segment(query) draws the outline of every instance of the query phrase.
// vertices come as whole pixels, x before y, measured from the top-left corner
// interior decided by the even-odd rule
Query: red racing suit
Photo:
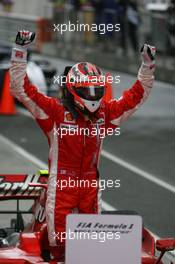
[[[90,132],[94,128],[114,128],[118,126],[130,116],[134,113],[137,108],[147,99],[153,84],[153,73],[154,69],[151,69],[147,66],[142,64],[138,75],[138,79],[130,89],[124,92],[122,97],[117,100],[113,100],[107,103],[103,102],[100,107],[95,120],[86,120],[82,114],[75,120],[69,111],[64,106],[59,99],[51,98],[44,95],[37,90],[37,88],[30,83],[26,74],[26,51],[19,48],[14,48],[12,54],[12,63],[10,71],[11,79],[11,91],[14,96],[25,105],[25,106],[32,114],[47,137],[50,149],[49,154],[49,174],[46,210],[48,229],[49,242],[52,247],[56,246],[60,237],[56,235],[65,230],[65,223],[66,215],[76,210],[82,213],[97,213],[100,209],[99,189],[90,185],[86,188],[77,186],[61,188],[59,183],[65,179],[73,179],[75,182],[81,179],[87,180],[90,182],[97,179],[97,170],[102,142],[102,138],[98,135],[88,135],[79,133],[72,135],[68,134],[63,136],[60,135],[60,129],[64,129],[64,134],[68,128],[88,128]]]

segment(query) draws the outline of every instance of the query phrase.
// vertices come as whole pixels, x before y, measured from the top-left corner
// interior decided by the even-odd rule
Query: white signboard
[[[75,264],[79,263],[84,264],[141,264],[142,233],[142,219],[140,216],[132,215],[97,215],[73,214],[67,216],[67,225],[66,233],[67,237],[66,244],[66,264]]]

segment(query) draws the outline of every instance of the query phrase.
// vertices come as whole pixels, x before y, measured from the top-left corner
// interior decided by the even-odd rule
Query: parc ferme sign
[[[66,264],[75,264],[79,263],[88,264],[141,264],[142,233],[142,217],[135,215],[92,215],[72,214],[67,216],[66,235],[67,236],[66,243]]]

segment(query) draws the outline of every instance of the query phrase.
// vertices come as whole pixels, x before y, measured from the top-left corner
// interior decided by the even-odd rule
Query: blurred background
[[[27,68],[30,81],[36,85],[40,91],[50,96],[57,96],[58,90],[58,84],[54,85],[54,77],[62,74],[65,66],[74,64],[79,61],[89,61],[102,67],[105,72],[109,72],[114,76],[120,76],[120,84],[113,83],[113,96],[116,98],[120,97],[124,89],[131,87],[135,80],[140,62],[140,49],[144,42],[155,45],[157,49],[156,67],[156,79],[153,91],[144,106],[136,112],[132,118],[121,127],[121,133],[119,137],[113,136],[105,139],[100,166],[101,177],[105,179],[121,179],[121,185],[119,189],[107,189],[102,193],[103,205],[104,210],[115,209],[128,209],[137,211],[143,218],[146,226],[159,237],[175,236],[175,169],[174,165],[175,149],[174,137],[175,133],[175,31],[175,0],[158,1],[110,0],[71,0],[67,1],[59,0],[0,0],[0,7],[0,133],[0,174],[34,173],[39,169],[47,168],[48,149],[47,142],[37,125],[26,110],[19,103],[12,101],[8,94],[9,90],[9,80],[6,74],[10,64],[11,48],[14,42],[17,31],[24,29],[35,31],[37,36],[35,43],[30,51]],[[62,34],[54,28],[59,24],[68,24],[69,22],[77,24],[120,24],[121,31],[117,32],[107,32],[103,34],[91,31],[79,32],[66,31]],[[175,256],[171,255],[172,263],[175,263]]]
[[[0,0],[0,7],[1,12],[0,19],[0,26],[1,42],[9,43],[13,38],[20,25],[21,28],[29,28],[37,33],[36,50],[45,54],[73,60],[90,60],[104,67],[131,73],[136,73],[137,69],[138,56],[138,52],[143,43],[147,42],[156,46],[159,53],[157,72],[157,78],[161,80],[175,83],[175,77],[173,73],[175,66],[175,0],[157,0],[152,1],[146,0],[107,0],[70,0],[66,1],[58,0],[33,0],[29,1],[21,0]],[[90,31],[80,32],[67,31],[62,34],[54,30],[54,24],[68,24],[68,20],[72,23],[93,24],[116,24],[120,23],[120,32],[109,31],[104,34]]]

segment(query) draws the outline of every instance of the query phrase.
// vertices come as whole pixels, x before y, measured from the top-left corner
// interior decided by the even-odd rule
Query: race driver
[[[50,149],[49,152],[49,175],[47,196],[46,209],[48,233],[52,263],[64,263],[64,241],[60,240],[60,234],[65,231],[65,219],[68,214],[75,212],[91,214],[100,212],[100,203],[99,188],[91,185],[92,180],[98,180],[98,165],[101,147],[102,147],[102,140],[98,133],[96,135],[89,133],[75,134],[73,135],[68,133],[61,138],[59,131],[63,129],[87,128],[91,133],[93,127],[97,129],[104,128],[110,128],[114,129],[130,117],[140,106],[147,98],[153,86],[155,65],[155,48],[146,44],[143,47],[141,51],[142,63],[138,73],[137,80],[129,90],[124,91],[123,95],[117,100],[112,100],[106,103],[103,99],[105,94],[105,83],[101,86],[101,79],[103,72],[97,66],[87,62],[78,63],[71,67],[67,68],[65,75],[66,79],[63,89],[63,98],[59,99],[48,97],[39,92],[36,87],[30,83],[26,73],[26,68],[27,46],[35,39],[35,34],[25,30],[18,32],[16,39],[16,44],[12,51],[12,55],[10,72],[11,80],[11,92],[18,100],[22,102],[31,113],[47,137]],[[64,180],[68,181],[68,179],[76,180],[88,180],[89,184],[85,187],[79,187],[78,184],[72,187],[67,185],[63,190],[59,183]]]

